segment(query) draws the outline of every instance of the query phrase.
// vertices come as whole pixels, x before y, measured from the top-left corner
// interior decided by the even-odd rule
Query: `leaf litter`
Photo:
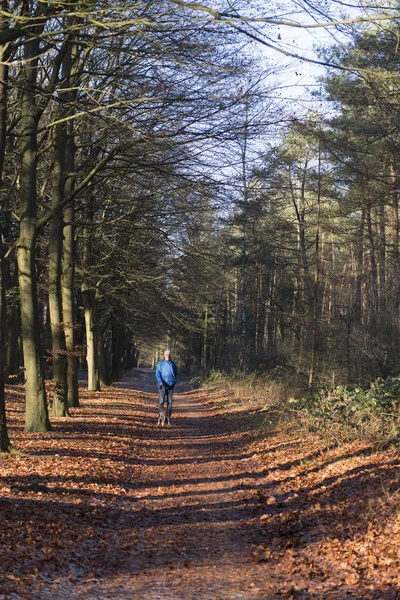
[[[7,390],[10,439],[26,456],[0,456],[0,600],[34,600],[126,598],[193,600],[277,599],[281,598],[400,599],[400,458],[396,446],[378,451],[360,442],[327,449],[319,439],[304,440],[281,428],[255,430],[239,409],[227,418],[215,391],[179,389],[174,399],[173,427],[156,427],[153,375],[139,373],[97,393],[81,390],[81,407],[72,410],[72,419],[53,419],[54,427],[50,433],[23,433],[24,411],[22,389],[14,385]]]

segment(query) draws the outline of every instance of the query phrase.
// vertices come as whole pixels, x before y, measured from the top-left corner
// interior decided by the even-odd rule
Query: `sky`
[[[289,57],[260,44],[259,53],[270,63],[282,66],[282,70],[277,77],[279,82],[281,98],[292,100],[296,103],[296,110],[303,112],[315,106],[315,98],[311,98],[310,91],[317,90],[320,86],[318,78],[326,73],[326,68],[309,62]],[[281,25],[274,25],[269,28],[267,41],[292,54],[301,56],[307,59],[320,60],[317,53],[317,47],[342,44],[346,44],[349,38],[335,28],[326,29],[322,27],[312,29],[298,28]],[[274,4],[280,7],[277,17],[304,25],[316,22],[309,14],[296,8],[297,0],[283,0]],[[346,8],[346,12],[340,8],[340,14],[336,8],[336,4],[333,0],[324,3],[324,9],[331,8],[330,14],[334,18],[343,18],[354,17],[360,15],[360,9]],[[262,0],[261,7],[269,5],[269,1]],[[318,22],[326,22],[325,18],[319,17]]]

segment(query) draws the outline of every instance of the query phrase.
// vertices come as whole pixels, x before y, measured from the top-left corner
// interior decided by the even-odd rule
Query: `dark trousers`
[[[165,399],[167,402],[167,408],[168,406],[167,414],[167,418],[170,418],[172,413],[173,388],[168,388],[163,385],[159,390],[159,402],[160,408],[163,404]]]

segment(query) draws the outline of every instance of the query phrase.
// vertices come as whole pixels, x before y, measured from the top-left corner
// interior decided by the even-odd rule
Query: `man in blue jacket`
[[[169,425],[172,411],[172,406],[173,390],[177,381],[177,368],[176,363],[171,360],[171,351],[167,350],[164,353],[164,360],[160,360],[157,365],[156,372],[156,378],[159,390],[159,406],[162,407],[164,400],[165,395],[167,399],[167,421]]]

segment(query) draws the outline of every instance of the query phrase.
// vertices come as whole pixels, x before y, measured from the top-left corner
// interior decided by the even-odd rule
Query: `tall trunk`
[[[296,314],[299,310],[303,313],[307,313],[311,305],[308,282],[308,274],[309,268],[308,264],[306,240],[306,224],[305,220],[306,212],[306,184],[308,164],[308,159],[306,159],[303,168],[303,174],[300,191],[300,198],[298,199],[290,169],[289,170],[289,185],[291,193],[291,199],[295,212],[297,223],[297,242],[300,260],[298,280],[296,287],[300,291],[295,291],[293,299],[293,307],[292,311],[294,323],[296,320]],[[303,351],[305,343],[305,334],[304,319],[298,319],[293,331],[293,350],[297,353],[298,359],[298,368],[299,370],[303,357]]]
[[[367,230],[370,252],[370,267],[371,271],[370,292],[370,323],[372,331],[376,331],[377,323],[378,297],[378,272],[375,251],[375,242],[373,230],[371,211],[371,207],[369,204],[366,210]]]
[[[392,227],[393,249],[393,260],[394,266],[393,270],[394,290],[394,305],[397,327],[399,324],[400,292],[400,259],[399,244],[400,232],[399,209],[399,194],[396,189],[393,195],[393,223]]]
[[[2,194],[3,182],[3,172],[6,150],[7,114],[8,89],[9,69],[7,62],[8,51],[5,45],[0,46],[0,190]],[[3,31],[8,28],[8,22],[4,15],[8,12],[8,1],[0,0],[0,31]],[[3,203],[3,196],[0,199],[0,209],[4,208]]]
[[[51,219],[49,227],[49,308],[52,343],[53,376],[54,386],[51,411],[53,415],[62,417],[69,416],[67,402],[67,371],[66,348],[63,326],[63,322],[61,298],[61,270],[62,236],[63,224],[61,210]],[[64,199],[63,189],[64,185],[64,158],[66,139],[64,124],[59,124],[56,129],[55,152],[55,157],[53,173],[52,209],[56,209]]]
[[[306,233],[305,224],[306,204],[306,200],[305,196],[306,192],[306,180],[308,164],[308,160],[307,159],[304,166],[303,177],[301,187],[299,221],[298,225],[299,229],[299,236],[301,256],[301,261],[304,280],[303,287],[304,285],[305,294],[307,295],[306,289],[308,288],[306,279],[308,272],[308,265],[306,245]]]
[[[355,285],[355,300],[354,298],[355,318],[357,324],[361,324],[363,320],[363,296],[364,274],[364,242],[365,216],[366,212],[364,206],[362,209],[361,219],[357,238],[355,242],[356,250],[356,262]]]
[[[221,290],[221,296],[219,296],[219,291],[217,288],[216,293],[214,309],[215,316],[214,323],[214,328],[213,351],[213,359],[212,366],[215,370],[219,365],[219,359],[221,343],[221,339],[225,332],[220,330],[220,314],[221,304],[223,296],[223,287]],[[191,351],[189,351],[189,355],[191,358]]]
[[[202,367],[207,370],[207,361],[208,339],[208,314],[209,310],[208,301],[206,301],[204,320],[204,331],[203,335],[202,354]]]
[[[86,335],[86,344],[87,348],[86,353],[86,357],[88,373],[88,391],[100,391],[100,384],[98,364],[97,345],[98,343],[96,338],[97,330],[95,323],[95,310],[93,294],[93,290],[82,288]]]
[[[44,377],[43,354],[39,332],[39,314],[37,296],[37,287],[35,267],[35,219],[21,216],[18,246],[18,260],[21,314],[21,323],[25,378],[26,415],[25,432],[38,431],[48,431],[50,427],[48,416]]]
[[[5,350],[5,382],[14,383],[21,379],[21,366],[23,362],[20,333],[20,314],[19,305],[14,299],[11,303],[7,300],[7,319]],[[18,282],[15,275],[18,271],[16,254],[14,252],[4,258],[5,264],[5,272],[4,274],[7,293],[14,297],[16,293]],[[2,224],[3,230],[3,243],[9,247],[12,242],[12,219],[10,210],[6,210],[3,214],[3,220]]]
[[[69,407],[75,407],[79,406],[78,376],[78,359],[76,347],[76,333],[74,309],[74,288],[76,247],[75,234],[75,228],[73,224],[75,217],[75,204],[73,200],[68,205],[65,211],[64,216],[65,223],[63,231],[63,256],[61,286],[62,290],[63,319],[64,327],[65,342],[67,353],[67,403]],[[73,172],[74,168],[73,150],[69,147],[74,143],[70,136],[67,142],[66,169],[67,172]],[[73,187],[73,178],[69,178],[66,183],[65,188],[65,193],[67,197],[72,193]]]
[[[3,242],[2,216],[0,213],[0,452],[8,452],[12,449],[8,434],[6,415],[5,392],[5,372],[6,328],[6,269]]]
[[[383,203],[378,206],[379,228],[379,248],[378,285],[377,293],[378,297],[378,322],[383,323],[387,313],[387,305],[385,301],[386,271],[386,222],[385,207]]]
[[[385,207],[382,203],[379,207],[379,279],[380,291],[382,291],[385,285],[386,281],[386,222]]]
[[[113,316],[111,321],[112,339],[112,354],[111,371],[111,375],[112,381],[116,381],[120,380],[123,374],[123,358],[122,345],[123,335],[121,329],[121,325],[117,319]]]
[[[36,241],[36,228],[37,192],[36,188],[37,166],[37,141],[38,111],[35,103],[36,89],[36,76],[39,52],[39,38],[32,34],[32,38],[25,43],[24,50],[23,90],[22,95],[20,125],[21,146],[20,201],[19,213],[20,219],[20,227],[17,251],[21,310],[21,322],[25,376],[26,417],[25,432],[50,430],[45,390],[43,356],[40,337],[40,326],[35,259]]]
[[[5,366],[6,344],[6,268],[3,244],[3,216],[0,212],[0,452],[8,452],[11,446],[8,434],[6,416],[5,393]],[[7,102],[8,68],[5,60],[6,58],[4,47],[0,47],[0,195],[0,210],[4,208],[3,189],[3,173],[5,154]],[[3,14],[0,13],[0,32],[7,26]],[[8,3],[4,1],[0,3],[1,10],[6,12]]]
[[[76,346],[76,335],[74,301],[74,288],[76,253],[75,229],[74,225],[75,215],[75,202],[73,199],[67,206],[64,213],[63,246],[62,275],[61,282],[63,313],[64,333],[67,352],[67,403],[69,407],[79,407],[78,370],[78,358]],[[77,94],[77,90],[69,91],[72,83],[76,89],[78,84],[75,80],[79,75],[78,54],[77,47],[71,38],[63,63],[63,77],[66,89],[65,95],[70,104],[68,113],[73,112]],[[65,197],[70,197],[74,189],[74,177],[67,175],[75,172],[75,156],[76,150],[74,136],[74,121],[70,119],[66,124],[65,169],[67,176],[64,188]]]
[[[255,319],[254,340],[255,354],[257,360],[259,356],[259,343],[260,323],[261,295],[260,291],[261,287],[261,266],[257,261],[256,266],[256,277],[255,286],[256,290],[255,307]]]
[[[247,359],[246,353],[247,339],[247,329],[246,290],[247,262],[247,237],[248,215],[248,206],[249,192],[247,176],[247,150],[249,131],[249,98],[246,93],[245,100],[245,120],[243,134],[243,144],[241,154],[241,170],[243,203],[241,241],[240,275],[238,295],[239,315],[239,366],[242,370],[246,367]]]
[[[273,300],[275,293],[275,286],[276,272],[272,270],[269,274],[267,283],[268,289],[268,301],[267,306],[268,306],[266,318],[266,345],[267,359],[272,359],[276,352],[275,322]]]
[[[12,383],[17,383],[17,375],[20,371],[20,367],[22,363],[22,359],[21,352],[19,334],[19,306],[7,306],[7,321],[6,342],[5,365],[5,381]]]
[[[300,262],[301,278],[300,282],[301,286],[301,290],[302,302],[307,305],[307,287],[306,280],[308,273],[308,264],[306,242],[305,214],[306,212],[306,200],[305,196],[306,192],[306,180],[308,164],[308,160],[306,160],[304,166],[301,187],[300,200],[298,201],[296,197],[295,187],[293,183],[290,170],[289,171],[289,185],[291,192],[292,203],[296,214],[298,238],[298,246],[300,254]]]
[[[99,383],[100,387],[105,386],[111,385],[111,374],[109,364],[106,359],[106,355],[103,340],[103,336],[101,331],[99,327],[95,325],[96,329],[94,338],[95,340],[98,370]]]
[[[239,351],[238,355],[239,367],[244,370],[246,362],[246,346],[247,330],[246,309],[245,286],[245,273],[246,251],[246,242],[245,237],[243,234],[242,247],[242,257],[240,271],[240,277],[238,289],[238,296],[237,301],[239,309]]]
[[[7,266],[5,256],[5,250],[3,242],[3,227],[2,218],[3,216],[0,212],[0,453],[9,452],[16,454],[22,454],[10,442],[7,426],[6,406],[5,397],[5,370],[6,354],[5,350],[7,335],[7,299],[6,295],[8,275],[7,274]],[[1,189],[1,178],[0,180],[0,191]]]
[[[86,230],[84,233],[83,246],[83,265],[84,271],[81,288],[83,301],[86,337],[86,358],[88,373],[88,391],[100,391],[100,385],[97,348],[98,344],[96,337],[98,333],[98,329],[96,325],[96,290],[91,285],[89,280],[90,254],[90,232]]]
[[[393,186],[394,190],[392,196],[392,233],[393,261],[395,268],[395,273],[398,274],[400,265],[399,262],[400,253],[399,250],[400,228],[399,219],[399,193],[397,189],[397,176],[394,167],[392,167],[392,178]]]
[[[321,199],[321,151],[319,148],[318,163],[318,184],[317,207],[316,238],[315,236],[315,262],[314,275],[313,298],[312,338],[310,364],[309,375],[309,379],[308,383],[310,387],[313,385],[316,367],[317,357],[318,333],[318,314],[319,292],[320,259],[320,250],[319,246],[320,236]]]

